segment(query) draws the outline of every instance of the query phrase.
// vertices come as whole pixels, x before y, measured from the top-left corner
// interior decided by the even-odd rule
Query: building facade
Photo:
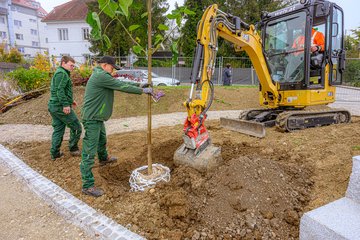
[[[46,25],[49,48],[49,54],[59,59],[62,55],[70,55],[78,62],[84,62],[91,53],[88,48],[92,45],[88,40],[91,29],[85,20],[87,15],[88,8],[87,10],[86,0],[73,0],[56,7],[42,20]]]
[[[46,15],[48,13],[41,7],[40,3],[33,0],[0,0],[0,40],[7,48],[14,47],[18,49],[25,57],[34,57],[38,52],[42,53],[49,52],[46,34],[46,24],[41,21]]]

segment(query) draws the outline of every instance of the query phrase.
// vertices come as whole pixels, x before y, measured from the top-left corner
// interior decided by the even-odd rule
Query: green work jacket
[[[53,78],[51,79],[50,94],[50,98],[48,104],[51,105],[56,106],[67,107],[72,106],[73,101],[73,97],[72,84],[70,77],[70,71],[67,70],[60,66],[61,67],[58,67],[54,74]]]
[[[85,91],[83,107],[82,106],[81,116],[83,121],[92,120],[106,121],[111,117],[113,108],[114,94],[114,90],[135,94],[142,94],[142,90],[137,83],[130,83],[122,81],[112,77],[109,73],[105,71],[99,66],[94,68],[93,72],[87,83]]]

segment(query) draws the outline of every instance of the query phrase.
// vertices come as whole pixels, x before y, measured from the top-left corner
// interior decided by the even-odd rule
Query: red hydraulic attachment
[[[200,115],[200,117],[195,114],[193,114],[190,119],[186,118],[183,131],[184,131],[184,142],[186,147],[191,149],[195,149],[197,153],[198,152],[199,152],[205,148],[210,142],[210,137],[208,132],[205,126],[204,125],[207,115]]]

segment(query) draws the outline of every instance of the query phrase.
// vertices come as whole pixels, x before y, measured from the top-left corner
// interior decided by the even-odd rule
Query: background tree
[[[351,30],[352,34],[345,37],[346,62],[346,66],[344,75],[344,79],[345,83],[351,85],[355,86],[360,87],[360,60],[356,59],[350,59],[353,58],[359,58],[360,56],[360,27],[356,29]]]
[[[99,16],[102,30],[106,33],[111,43],[110,48],[105,48],[102,42],[95,38],[90,38],[91,48],[90,46],[90,51],[99,55],[102,55],[106,54],[116,56],[125,55],[129,54],[129,50],[134,45],[131,39],[119,21],[113,21],[113,19],[106,14],[100,14]],[[129,12],[129,18],[123,15],[118,15],[118,19],[123,23],[125,28],[129,29],[129,27],[135,23],[140,26],[132,32],[134,35],[135,40],[141,44],[146,45],[147,35],[147,16],[144,14],[147,10],[143,0],[134,0],[128,10]],[[159,30],[158,26],[166,21],[166,17],[165,15],[169,6],[166,0],[153,0],[152,17],[153,35],[160,33],[164,34],[165,30]],[[89,12],[100,12],[98,1],[92,1],[87,3]]]
[[[349,58],[359,58],[359,53],[360,35],[360,27],[359,27],[356,29],[351,30],[352,34],[345,37],[345,43],[346,57]]]
[[[250,24],[254,24],[260,21],[261,12],[266,11],[271,12],[292,4],[296,2],[295,0],[218,0],[216,2],[221,10],[232,14],[239,17],[244,21]],[[214,3],[214,1],[208,0],[185,0],[185,6],[193,10],[196,14],[188,17],[184,25],[181,30],[181,36],[180,40],[181,44],[181,53],[187,57],[192,57],[194,52],[196,40],[197,32],[196,30],[198,21],[201,19],[205,8]],[[218,56],[244,56],[245,53],[235,53],[232,44],[227,42],[222,39],[219,39],[219,47]]]

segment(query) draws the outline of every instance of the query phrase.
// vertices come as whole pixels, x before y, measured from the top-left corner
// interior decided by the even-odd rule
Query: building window
[[[0,34],[0,36],[2,39],[6,39],[7,35],[7,33],[3,31],[1,31]]]
[[[31,2],[32,6],[36,8],[39,8],[40,7],[38,3],[36,2]]]
[[[14,20],[14,25],[20,27],[22,26],[22,22],[19,20]]]
[[[39,42],[33,41],[32,42],[32,46],[35,47],[39,47]]]
[[[25,51],[24,47],[19,47],[18,50],[20,53],[25,53]]]
[[[36,23],[36,19],[29,19],[30,22],[35,23]]]
[[[31,35],[37,35],[37,30],[33,29],[31,29]]]
[[[62,29],[58,29],[59,36],[59,40],[61,41],[65,40],[69,40],[68,35],[68,29],[66,28],[60,28]]]
[[[17,10],[16,6],[13,6],[12,4],[11,9],[13,11],[17,11]]]
[[[45,42],[48,43],[48,38],[45,38]]]
[[[16,39],[19,40],[23,40],[23,34],[15,34]]]
[[[5,17],[0,17],[0,22],[1,24],[5,24]]]
[[[82,32],[83,40],[88,40],[90,37],[89,32],[89,28],[82,28]]]

